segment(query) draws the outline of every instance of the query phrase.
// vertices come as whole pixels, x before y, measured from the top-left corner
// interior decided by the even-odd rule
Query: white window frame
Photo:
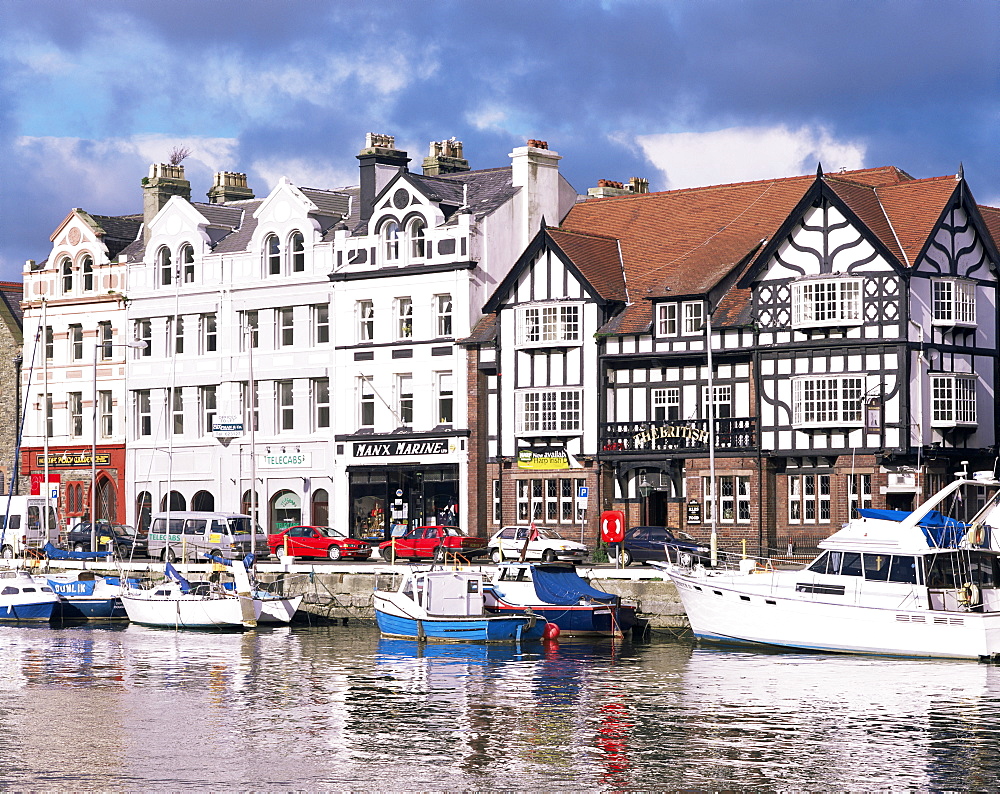
[[[396,375],[396,414],[401,426],[406,427],[412,427],[414,423],[414,382],[412,374],[406,373]]]
[[[714,397],[714,415],[715,419],[723,419],[733,417],[733,388],[731,384],[713,385]],[[709,419],[709,388],[707,385],[702,387],[701,419]]]
[[[69,436],[75,438],[79,438],[83,436],[83,397],[82,392],[69,392],[67,401],[68,417],[68,424]]]
[[[94,260],[90,255],[84,257],[81,268],[82,278],[82,292],[90,292],[94,291],[95,285],[95,277]]]
[[[841,427],[861,427],[863,420],[864,379],[860,376],[823,374],[792,378],[793,426],[799,429]]]
[[[174,277],[173,264],[170,250],[167,246],[163,246],[157,252],[156,258],[158,278],[157,279],[158,286],[169,286],[173,283]]]
[[[245,310],[241,312],[241,336],[240,346],[241,352],[246,352],[250,349],[257,349],[259,346],[259,312],[256,310]],[[246,340],[249,335],[249,344]]]
[[[787,475],[788,485],[788,524],[828,524],[832,523],[831,498],[831,485],[832,475],[827,473],[791,473]]]
[[[704,301],[686,301],[681,303],[682,327],[682,335],[690,335],[703,334],[705,327],[705,310]]]
[[[502,491],[500,479],[492,479],[492,519],[491,523],[495,524],[499,524],[501,519]]]
[[[106,439],[114,437],[114,429],[113,392],[106,390],[100,390],[98,394],[99,424],[101,437]]]
[[[328,302],[312,305],[312,322],[314,337],[313,343],[317,345],[330,343],[330,329],[329,306]]]
[[[411,297],[397,297],[394,302],[395,306],[396,326],[396,340],[407,340],[413,338],[413,301]]]
[[[434,373],[436,415],[437,413],[436,425],[454,425],[455,388],[453,371],[446,371]]]
[[[135,339],[145,343],[145,347],[134,350],[134,358],[150,357],[152,354],[152,322],[150,318],[135,320],[134,333]]]
[[[977,426],[976,376],[969,374],[945,373],[933,373],[929,375],[931,402],[931,426],[940,428],[973,427]]]
[[[74,271],[71,259],[67,257],[61,261],[60,269],[62,290],[64,295],[73,293]]]
[[[515,434],[520,436],[539,435],[579,435],[582,431],[583,399],[583,390],[578,388],[555,388],[519,390],[515,394],[515,409],[516,413]]]
[[[680,388],[676,387],[652,388],[651,403],[651,416],[654,421],[671,421],[680,419]]]
[[[150,390],[136,390],[135,395],[136,438],[147,437],[152,436],[152,425],[151,394]]]
[[[750,476],[736,475],[717,475],[716,480],[716,487],[720,508],[716,518],[722,523],[733,524],[751,524],[751,505]],[[702,477],[703,508],[705,516],[711,516],[712,494],[710,477]]]
[[[520,306],[516,310],[516,346],[528,348],[582,345],[583,303],[550,303]]]
[[[453,303],[451,294],[441,294],[434,297],[435,311],[435,320],[436,336],[440,338],[447,338],[453,336]]]
[[[311,380],[311,395],[313,430],[327,429],[331,427],[329,378],[316,378]]]
[[[660,336],[676,336],[679,330],[678,319],[678,303],[667,303],[658,305],[657,310],[657,334]]]
[[[216,313],[213,312],[200,315],[200,334],[202,345],[202,353],[213,353],[218,351],[218,322]]]
[[[282,433],[294,432],[295,426],[294,391],[294,380],[289,380],[275,381],[275,400],[277,409],[276,424],[277,432]]]
[[[305,272],[305,244],[303,232],[296,230],[290,234],[286,245],[288,261],[288,272],[293,273],[301,273]]]
[[[427,224],[423,218],[418,217],[412,219],[408,224],[406,228],[407,231],[408,245],[411,260],[421,260],[426,258],[427,248],[426,232]]]
[[[358,343],[370,343],[374,341],[375,329],[374,323],[375,317],[374,302],[371,300],[360,300],[356,302],[356,310],[358,337]]]
[[[837,277],[795,281],[791,285],[792,327],[797,329],[858,326],[863,322],[862,307],[862,279]]]
[[[195,279],[195,268],[194,247],[189,243],[182,245],[179,254],[182,271],[181,277],[184,283],[194,283]]]
[[[259,381],[254,380],[253,384],[252,405],[251,402],[250,383],[246,381],[241,382],[241,400],[245,427],[249,430],[251,423],[254,431],[259,431]]]
[[[358,428],[374,428],[376,419],[375,402],[375,393],[371,376],[362,376],[357,379],[358,399]]]
[[[848,515],[850,519],[856,518],[855,508],[872,508],[872,474],[866,473],[846,474],[847,482],[848,506]]]
[[[83,329],[81,324],[70,324],[68,335],[71,361],[81,361],[83,358]]]
[[[213,430],[214,419],[217,413],[217,387],[214,385],[208,385],[199,387],[199,412],[202,418],[202,435],[211,435]]]
[[[97,342],[100,349],[100,356],[101,360],[110,360],[113,356],[113,328],[110,321],[100,321],[98,325]]]
[[[183,387],[174,387],[173,390],[171,412],[171,431],[172,435],[184,436],[184,406]],[[169,388],[167,393],[170,394]]]
[[[388,263],[398,263],[400,258],[399,253],[401,231],[399,223],[394,219],[389,219],[382,224],[379,231],[379,236],[381,243],[383,262]]]
[[[281,307],[275,309],[275,319],[276,335],[275,343],[276,349],[293,347],[295,343],[295,316],[294,307]]]
[[[942,327],[974,327],[976,323],[976,282],[967,279],[945,278],[931,279],[931,311],[932,325]]]
[[[282,258],[280,238],[275,233],[270,233],[265,237],[263,241],[264,273],[266,277],[282,275]]]

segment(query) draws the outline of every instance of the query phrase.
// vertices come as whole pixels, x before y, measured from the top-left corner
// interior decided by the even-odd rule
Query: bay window
[[[821,377],[801,377],[793,379],[793,424],[800,427],[834,427],[846,425],[860,425],[862,418],[862,401],[863,391],[862,378],[843,376],[823,376]]]
[[[792,327],[797,328],[812,328],[851,325],[860,325],[862,321],[861,304],[861,278],[827,278],[806,280],[791,284],[792,308]]]
[[[528,390],[516,392],[516,432],[523,435],[531,434],[574,433],[580,432],[582,425],[582,391],[578,389],[548,389],[546,390]]]

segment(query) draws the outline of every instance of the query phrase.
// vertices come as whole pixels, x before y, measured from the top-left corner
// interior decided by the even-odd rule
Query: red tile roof
[[[627,298],[625,276],[620,258],[617,238],[550,228],[548,233],[560,248],[588,280],[602,298],[625,302]]]

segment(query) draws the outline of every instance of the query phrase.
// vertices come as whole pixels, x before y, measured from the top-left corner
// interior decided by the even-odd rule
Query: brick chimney
[[[470,171],[469,161],[463,158],[463,143],[453,138],[444,141],[434,141],[430,143],[429,155],[423,160],[422,169],[424,175],[434,176],[443,174]]]
[[[598,180],[597,187],[589,188],[587,192],[588,198],[600,198],[649,193],[648,179],[636,177],[631,177],[627,185],[616,181],[605,179]]]
[[[189,181],[185,179],[184,165],[170,165],[161,163],[151,164],[149,176],[142,180],[143,194],[143,218],[144,242],[148,242],[150,235],[150,222],[170,198],[178,195],[187,201],[191,200],[191,186]]]
[[[228,202],[255,198],[253,192],[248,186],[246,173],[217,172],[214,177],[213,184],[207,195],[211,204],[222,204]]]
[[[394,136],[371,133],[367,133],[365,146],[357,156],[360,164],[360,189],[359,202],[360,220],[365,223],[372,216],[374,199],[378,193],[399,170],[406,171],[409,160],[405,151],[395,149]]]

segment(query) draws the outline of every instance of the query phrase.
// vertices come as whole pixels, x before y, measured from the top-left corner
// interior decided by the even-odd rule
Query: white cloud
[[[346,170],[327,167],[309,158],[275,158],[259,159],[251,164],[249,172],[257,176],[262,183],[255,190],[258,196],[263,196],[275,186],[281,177],[287,177],[295,186],[328,189],[357,184],[357,169]]]
[[[631,140],[620,134],[615,136],[618,142],[638,146],[653,165],[660,170],[665,181],[664,188],[669,189],[765,179],[808,173],[815,170],[817,162],[821,162],[825,171],[832,172],[841,168],[854,169],[863,167],[866,150],[864,143],[857,141],[837,141],[824,127],[804,126],[794,130],[784,126],[769,127],[737,127],[702,133],[667,133],[636,136]]]

